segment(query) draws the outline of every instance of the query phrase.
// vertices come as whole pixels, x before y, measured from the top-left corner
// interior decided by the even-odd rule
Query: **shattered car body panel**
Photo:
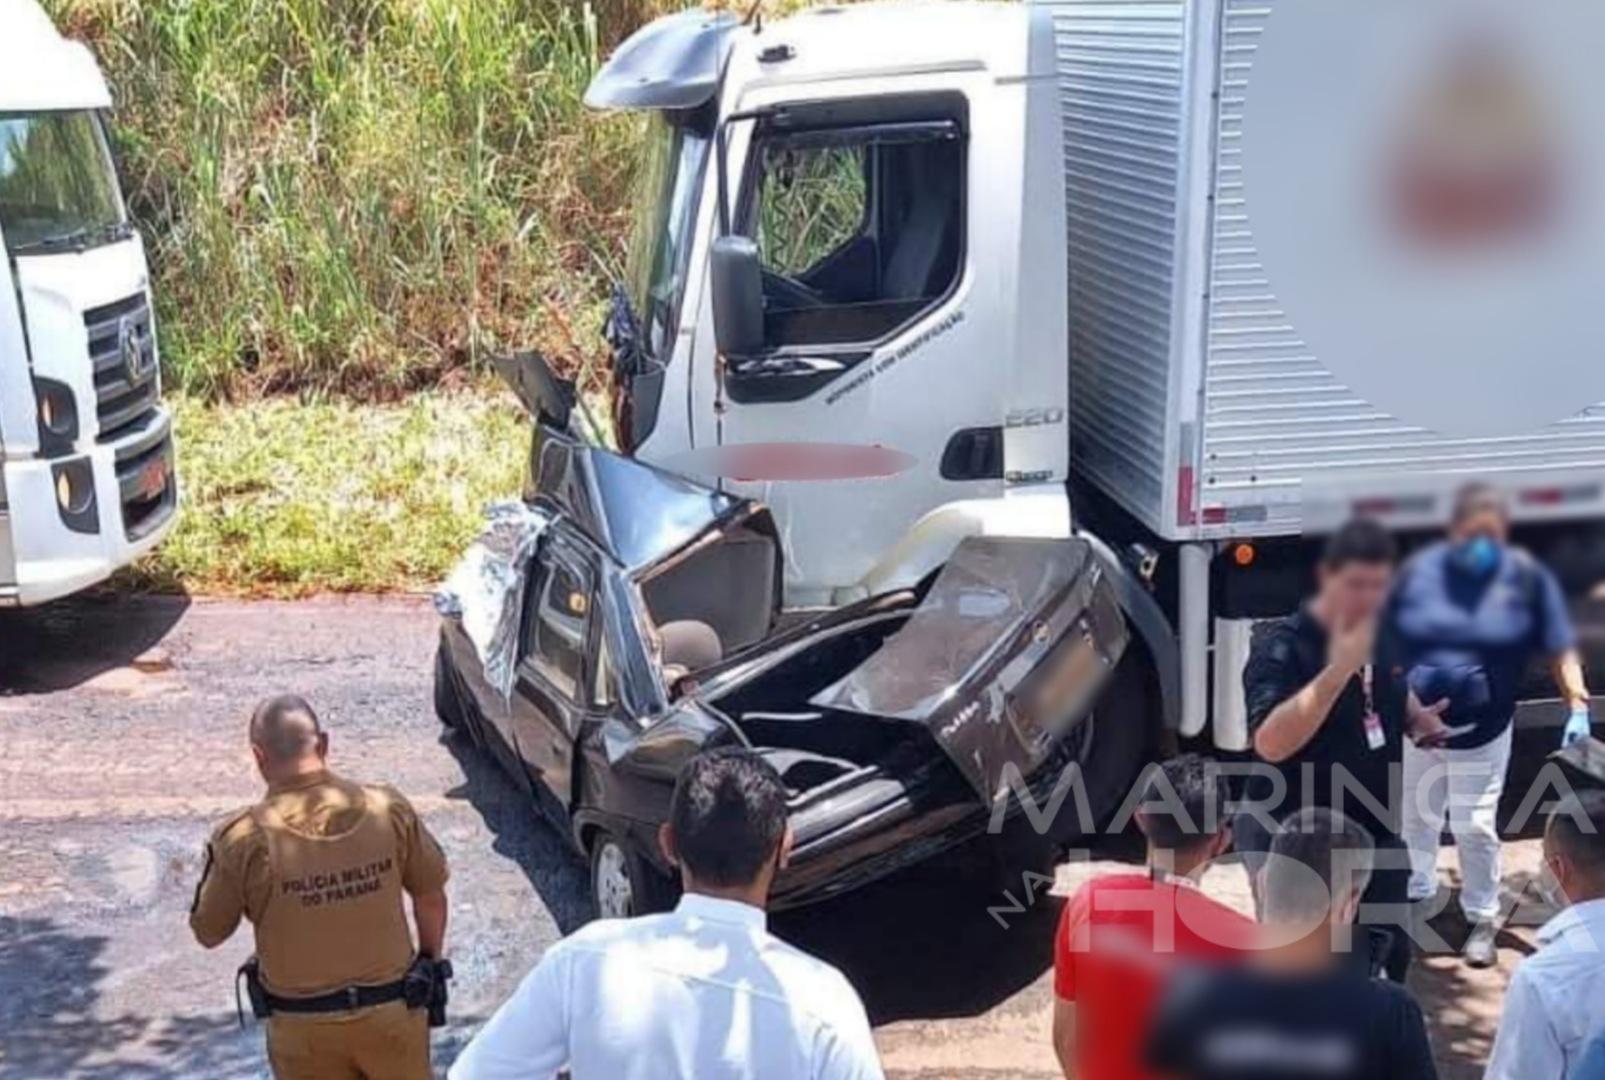
[[[744,744],[771,761],[788,787],[796,849],[774,892],[780,905],[807,902],[874,879],[978,833],[1009,789],[1049,791],[1077,741],[1069,737],[1127,644],[1126,630],[1108,586],[1082,542],[983,538],[967,539],[927,588],[894,592],[784,623],[780,616],[782,549],[767,509],[577,440],[542,424],[533,454],[529,506],[548,519],[516,600],[517,656],[511,697],[500,702],[461,620],[448,612],[441,633],[450,686],[487,742],[583,849],[600,832],[631,838],[643,860],[667,872],[655,838],[681,765],[703,748]],[[687,626],[700,647],[678,656],[676,627]]]
[[[477,653],[486,680],[506,698],[511,692],[517,655],[519,621],[526,574],[550,516],[519,501],[502,501],[487,506],[485,527],[433,599],[439,615],[458,619]]]

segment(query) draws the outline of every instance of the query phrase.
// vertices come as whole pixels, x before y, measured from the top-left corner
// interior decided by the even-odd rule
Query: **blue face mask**
[[[1472,578],[1483,579],[1491,575],[1498,566],[1501,559],[1501,547],[1497,541],[1485,535],[1478,535],[1455,543],[1451,553],[1451,560],[1456,569]]]

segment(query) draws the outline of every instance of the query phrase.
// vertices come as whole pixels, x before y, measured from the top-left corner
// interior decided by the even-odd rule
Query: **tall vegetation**
[[[168,378],[195,395],[229,398],[284,391],[327,392],[380,400],[452,379],[486,347],[535,346],[574,366],[597,350],[596,331],[606,280],[617,272],[636,142],[632,118],[588,115],[581,102],[585,86],[611,43],[674,0],[453,0],[45,0],[64,32],[90,42],[112,80],[124,185],[151,249]]]

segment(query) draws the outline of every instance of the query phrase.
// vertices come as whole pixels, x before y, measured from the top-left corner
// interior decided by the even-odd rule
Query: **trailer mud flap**
[[[867,661],[811,699],[815,706],[923,723],[988,806],[1005,799],[1052,756],[1057,743],[1086,716],[1128,644],[1129,632],[1112,588],[1085,540],[976,537],[963,540],[907,623]]]

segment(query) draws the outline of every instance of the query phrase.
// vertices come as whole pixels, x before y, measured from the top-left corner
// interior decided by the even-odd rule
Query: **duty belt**
[[[381,985],[356,985],[313,997],[295,998],[283,997],[264,990],[263,997],[270,1013],[318,1014],[363,1009],[403,999],[406,984],[404,979]]]
[[[253,956],[237,971],[236,1002],[243,1027],[243,1010],[239,1009],[238,991],[240,981],[244,982],[254,1016],[260,1021],[274,1014],[319,1014],[360,1010],[399,1000],[404,1001],[409,1009],[423,1008],[428,1010],[429,1026],[436,1027],[445,1024],[445,1008],[448,998],[447,983],[453,975],[450,961],[417,956],[402,979],[389,983],[374,985],[353,985],[329,993],[308,997],[284,997],[268,991],[262,982],[258,960]]]

